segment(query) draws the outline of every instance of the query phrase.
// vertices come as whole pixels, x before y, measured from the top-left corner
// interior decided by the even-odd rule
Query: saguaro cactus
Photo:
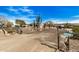
[[[39,30],[41,22],[42,22],[42,20],[40,16],[37,16],[36,19],[35,23],[37,28],[37,32]]]

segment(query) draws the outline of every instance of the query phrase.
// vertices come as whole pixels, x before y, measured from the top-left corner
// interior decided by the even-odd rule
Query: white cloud
[[[8,10],[15,12],[19,10],[12,8],[14,7],[10,7]]]
[[[32,10],[27,7],[22,7],[18,8],[11,7],[7,8],[8,10],[17,14],[20,14],[22,12],[26,12],[30,14],[33,14],[33,10]]]
[[[32,10],[27,7],[24,7],[19,9],[23,12],[25,12],[33,14],[33,10]]]
[[[33,16],[31,17],[36,16],[34,13],[34,11],[30,9],[26,6],[17,8],[11,7],[10,7],[6,9],[13,13],[14,12],[16,14],[18,14],[18,16],[21,16],[26,15],[22,13],[26,13],[27,15],[26,16],[28,17]],[[27,13],[28,13],[29,14],[27,14]]]
[[[75,19],[75,20],[70,21],[70,23],[79,23],[79,19]]]
[[[62,19],[50,18],[48,19],[47,19],[44,21],[42,22],[44,23],[48,21],[52,21],[53,23],[57,23],[61,24],[62,23],[66,23],[66,21],[62,21]]]
[[[47,19],[44,21],[43,22],[43,23],[47,21],[52,21],[54,23],[68,23],[66,22],[71,23],[79,23],[79,19],[78,16],[79,18],[78,14],[77,16],[73,16],[72,18],[66,19],[61,19],[51,18]],[[73,18],[74,17],[76,18]]]
[[[69,23],[79,23],[79,15],[74,15],[76,16],[72,16],[71,22],[70,20]]]
[[[24,20],[26,23],[30,23],[34,21],[32,20],[35,20],[35,17],[31,18],[28,17],[31,16],[37,16],[33,14],[29,14],[28,16],[21,16],[23,15],[16,17],[18,16],[7,15],[9,14],[4,13],[0,13],[0,15],[4,17],[4,19],[8,20],[14,23],[15,25],[15,20],[18,19]],[[45,19],[45,21],[43,21],[43,23],[47,21],[52,21],[54,23],[67,23],[67,20],[68,20],[68,23],[79,23],[79,18],[75,19],[71,18],[73,19],[68,19],[67,18],[65,22],[64,18],[62,21],[62,19],[50,18],[49,19]]]
[[[19,14],[19,9],[16,9],[12,7],[7,8],[8,10],[17,14]]]
[[[20,19],[26,21],[26,23],[30,23],[34,20],[36,19],[32,18],[28,18],[31,16],[33,17],[37,15],[34,15],[33,10],[32,10],[27,7],[20,7],[18,8],[10,7],[6,10],[10,10],[8,11],[13,12],[19,15],[17,16],[14,15],[14,16],[11,15],[7,16],[8,19],[15,24],[15,20],[18,19]],[[23,15],[22,12],[24,12],[29,13],[27,15]]]
[[[8,17],[9,21],[13,22],[15,24],[16,19],[24,20],[27,24],[32,23],[30,22],[34,22],[32,21],[36,19],[34,18],[29,18],[25,16],[17,17],[18,16],[14,16],[12,17]]]
[[[32,21],[36,19],[33,17],[34,18],[29,18],[29,16],[36,16],[32,14],[30,14],[27,16],[25,15],[24,17],[23,15],[19,16],[15,16],[9,15],[5,13],[0,13],[0,15],[4,17],[4,19],[8,20],[14,23],[15,25],[15,20],[18,19],[24,20],[25,22],[29,24],[29,23],[34,22]]]
[[[8,19],[6,18],[10,15],[4,13],[0,13],[0,19],[1,17],[0,21],[1,19],[6,20]]]

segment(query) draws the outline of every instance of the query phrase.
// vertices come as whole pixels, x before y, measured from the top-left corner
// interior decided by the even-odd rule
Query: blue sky
[[[6,16],[4,17],[13,22],[17,19],[21,19],[27,22],[28,23],[34,22],[32,21],[36,19],[34,18],[38,15],[40,15],[44,23],[45,22],[51,20],[52,22],[59,23],[64,23],[68,22],[73,23],[79,23],[79,6],[0,6],[0,15],[2,16]]]

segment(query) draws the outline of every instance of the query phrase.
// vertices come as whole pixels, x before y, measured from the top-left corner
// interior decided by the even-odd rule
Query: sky
[[[5,19],[9,20],[14,23],[16,19],[20,19],[25,21],[26,23],[30,23],[34,21],[36,19],[36,15],[37,17],[39,15],[42,19],[43,22],[50,21],[54,22],[55,23],[68,23],[66,22],[73,23],[79,23],[79,6],[0,6],[0,16],[4,16]]]

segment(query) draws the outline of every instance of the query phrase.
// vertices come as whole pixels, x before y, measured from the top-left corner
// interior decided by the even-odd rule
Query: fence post
[[[69,44],[70,44],[69,40],[69,36],[67,39],[67,42],[65,43],[66,47],[66,51],[68,52],[70,47]]]
[[[59,30],[57,26],[57,37],[58,49],[59,50],[60,48],[59,45],[60,47],[59,43],[60,45],[59,40],[60,42],[59,37]]]

